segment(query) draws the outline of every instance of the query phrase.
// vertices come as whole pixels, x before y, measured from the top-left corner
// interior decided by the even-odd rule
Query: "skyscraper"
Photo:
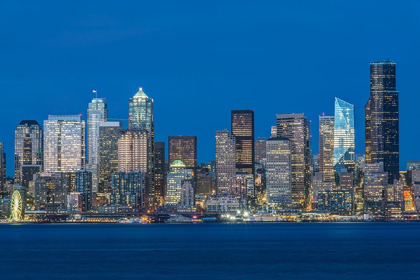
[[[296,207],[301,208],[306,205],[309,193],[310,179],[310,148],[309,144],[310,138],[309,127],[309,123],[304,114],[281,114],[277,116],[277,137],[281,137],[289,139],[291,142],[292,170],[292,202]]]
[[[118,171],[127,173],[137,171],[143,173],[144,175],[147,174],[148,168],[148,141],[149,139],[147,131],[123,131],[118,141]]]
[[[216,131],[216,167],[217,189],[217,195],[230,194],[234,177],[236,173],[236,158],[235,154],[236,148],[235,143],[235,138],[228,130]]]
[[[319,171],[322,172],[322,182],[331,183],[331,187],[334,180],[334,121],[334,117],[330,116],[319,116]]]
[[[173,162],[176,160],[181,160],[185,164],[187,168],[195,169],[197,165],[197,136],[169,136],[168,140],[169,146],[169,163]]]
[[[159,205],[162,205],[164,202],[166,194],[166,182],[165,161],[165,143],[163,142],[155,142],[155,181],[156,197],[157,195]]]
[[[74,172],[85,168],[85,122],[82,120],[80,115],[60,115],[56,116],[49,116],[48,120],[44,120],[44,171],[48,173],[65,172]]]
[[[264,162],[266,159],[266,139],[264,138],[257,138],[259,139],[255,140],[255,162],[260,163]]]
[[[166,199],[165,204],[169,206],[176,206],[180,203],[181,199],[181,195],[182,185],[183,181],[192,178],[192,170],[186,168],[186,166],[181,160],[176,160],[170,164],[170,171],[167,176],[167,186]]]
[[[156,205],[157,202],[154,178],[154,131],[153,103],[153,99],[148,97],[143,91],[140,87],[139,91],[135,94],[133,98],[129,99],[129,130],[136,131],[146,131],[148,136],[148,143],[147,152],[148,156],[147,161],[147,171],[144,202],[145,201],[146,205],[152,206]]]
[[[388,182],[392,184],[394,179],[399,179],[399,94],[396,88],[396,64],[391,61],[384,61],[382,62],[372,62],[370,65],[370,97],[365,107],[365,127],[366,149],[366,164],[384,162],[384,171],[389,173]]]
[[[98,192],[98,188],[99,166],[99,124],[102,122],[106,122],[108,117],[108,112],[107,105],[103,98],[94,98],[90,104],[89,102],[88,112],[87,110],[88,117],[87,121],[88,137],[87,141],[88,143],[88,160],[89,168],[92,172],[92,188],[94,193]]]
[[[231,110],[231,128],[232,134],[236,139],[236,172],[245,172],[249,174],[254,174],[255,155],[254,128],[254,110]]]
[[[0,191],[3,191],[6,180],[6,155],[3,142],[0,142]]]
[[[266,169],[267,171],[266,177],[267,195],[267,203],[283,207],[292,203],[292,163],[291,142],[289,139],[281,137],[269,138],[266,143],[267,157]]]
[[[120,122],[101,122],[99,125],[99,181],[99,192],[109,192],[110,188],[110,184],[111,174],[118,171],[118,141],[121,135],[122,127]]]
[[[335,109],[334,132],[334,166],[336,171],[340,174],[343,169],[350,170],[354,170],[355,164],[355,136],[354,113],[354,105],[337,98],[335,98]]]
[[[17,127],[15,131],[15,179],[17,183],[21,183],[22,177],[22,166],[27,165],[37,165],[42,167],[42,159],[43,155],[42,138],[43,136],[41,127],[36,120],[22,120]]]

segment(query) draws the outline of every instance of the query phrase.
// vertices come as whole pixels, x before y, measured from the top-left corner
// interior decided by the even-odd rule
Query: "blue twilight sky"
[[[369,62],[390,58],[397,63],[397,87],[400,92],[401,164],[403,169],[407,159],[420,159],[420,134],[418,114],[420,85],[418,81],[420,58],[420,1],[296,1],[238,1],[36,1],[0,0],[0,140],[5,142],[8,159],[8,174],[13,174],[13,144],[15,126],[23,119],[36,119],[41,122],[50,114],[86,114],[87,105],[92,97],[91,89],[97,89],[100,97],[106,97],[111,118],[128,118],[128,99],[135,94],[140,85],[155,102],[156,141],[167,141],[168,135],[198,135],[198,161],[205,162],[214,158],[214,132],[219,129],[230,129],[230,109],[255,109],[256,137],[270,135],[270,126],[275,124],[277,113],[305,113],[311,121],[312,139],[311,145],[313,154],[318,152],[318,115],[324,112],[328,115],[333,114],[335,96],[354,104],[356,108],[356,151],[362,154],[364,150],[364,106],[369,96]]]

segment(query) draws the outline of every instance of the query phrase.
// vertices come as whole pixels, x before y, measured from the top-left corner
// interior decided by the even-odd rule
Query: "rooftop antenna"
[[[97,90],[95,89],[91,92],[95,94],[97,100],[98,97],[97,94]]]

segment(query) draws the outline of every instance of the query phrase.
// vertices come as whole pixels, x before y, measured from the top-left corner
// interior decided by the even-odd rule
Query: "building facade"
[[[158,205],[163,205],[165,200],[166,192],[166,179],[165,156],[165,143],[163,142],[155,142],[155,172],[154,170],[155,178],[155,186],[156,194],[158,201]]]
[[[354,170],[355,166],[355,136],[354,113],[354,105],[337,98],[335,98],[335,106],[334,129],[334,166],[336,171],[340,174],[344,169],[344,172]]]
[[[197,136],[171,136],[168,138],[169,150],[169,162],[171,163],[175,161],[175,160],[179,160],[183,162],[186,166],[186,167],[191,169],[195,169],[197,165]]]
[[[235,153],[236,159],[236,172],[245,172],[249,174],[254,174],[255,153],[255,145],[254,138],[255,140],[254,129],[254,110],[231,110],[231,131],[236,140],[236,149]]]
[[[167,185],[166,198],[165,205],[171,207],[177,207],[181,200],[181,196],[182,184],[184,180],[192,179],[192,170],[186,168],[186,166],[183,162],[179,160],[175,160],[170,167],[170,171],[167,176]]]
[[[236,173],[236,155],[235,157],[236,149],[236,140],[234,136],[227,130],[221,131],[216,131],[216,167],[217,189],[217,194],[230,194],[234,177]]]
[[[334,169],[334,117],[330,116],[319,116],[319,170],[322,174],[322,182],[333,184],[335,180]]]
[[[127,173],[137,171],[141,172],[147,176],[148,168],[148,160],[149,158],[148,153],[149,151],[148,146],[149,137],[147,131],[129,131],[123,131],[118,141],[118,171]]]
[[[384,162],[384,171],[389,173],[388,182],[392,184],[394,180],[399,180],[399,94],[396,87],[396,64],[391,61],[384,61],[382,62],[372,62],[370,65],[370,97],[365,107],[365,131],[366,153],[366,163],[370,164],[380,162]]]

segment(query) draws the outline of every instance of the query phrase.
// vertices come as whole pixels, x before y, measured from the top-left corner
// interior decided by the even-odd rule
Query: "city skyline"
[[[400,106],[401,166],[408,160],[420,158],[420,149],[414,148],[420,132],[410,129],[417,123],[410,116],[420,101],[420,85],[416,84],[415,74],[420,58],[416,55],[420,40],[414,37],[418,23],[416,12],[420,7],[420,3],[396,3],[384,1],[379,6],[374,3],[355,3],[350,7],[343,3],[331,3],[315,15],[311,13],[320,4],[308,3],[303,6],[296,3],[224,4],[222,9],[216,9],[217,5],[198,11],[194,5],[174,15],[174,6],[170,3],[163,8],[156,9],[156,4],[123,3],[120,8],[115,9],[105,3],[99,6],[88,2],[83,10],[71,8],[65,13],[61,3],[50,4],[61,17],[56,18],[32,4],[20,6],[9,1],[7,9],[0,9],[1,20],[11,28],[4,31],[7,44],[0,46],[5,53],[0,71],[0,91],[6,104],[19,104],[20,110],[6,105],[0,113],[0,124],[3,129],[0,138],[9,156],[7,173],[12,176],[13,132],[22,119],[36,119],[40,123],[50,115],[82,114],[86,120],[86,106],[93,99],[92,89],[97,89],[99,97],[106,97],[110,116],[127,119],[127,99],[132,97],[138,87],[142,85],[155,102],[156,141],[166,141],[169,135],[193,135],[198,137],[198,163],[213,159],[213,149],[204,149],[214,143],[214,131],[230,128],[229,116],[232,110],[252,109],[255,113],[255,137],[270,137],[269,126],[275,125],[275,114],[304,113],[311,122],[311,132],[317,128],[318,114],[334,115],[334,96],[355,105],[356,153],[364,153],[364,107],[370,94],[369,81],[369,63],[390,58],[398,64],[398,89],[400,93]],[[379,23],[371,16],[373,11],[388,18],[372,37],[370,30]],[[190,125],[173,125],[166,122],[172,116],[189,117]],[[302,82],[300,76],[307,72],[302,66],[309,62],[318,68]],[[318,134],[312,133],[312,153],[317,154]],[[34,24],[28,29],[18,21],[19,17],[30,20]],[[377,37],[387,38],[390,29],[394,39],[386,44],[380,42]],[[168,48],[166,42],[174,39],[175,33],[179,45]],[[213,113],[216,107],[218,114],[210,120],[202,120]],[[142,10],[142,21],[136,20],[137,10]],[[210,25],[208,20],[215,14],[219,17]],[[55,29],[46,28],[51,21],[55,21]],[[234,24],[230,19],[231,13],[236,15]],[[42,20],[35,20],[35,14],[42,15]],[[35,74],[32,65],[39,65]],[[296,28],[289,31],[290,23]],[[340,65],[347,66],[334,71]],[[102,67],[94,67],[102,62]]]

